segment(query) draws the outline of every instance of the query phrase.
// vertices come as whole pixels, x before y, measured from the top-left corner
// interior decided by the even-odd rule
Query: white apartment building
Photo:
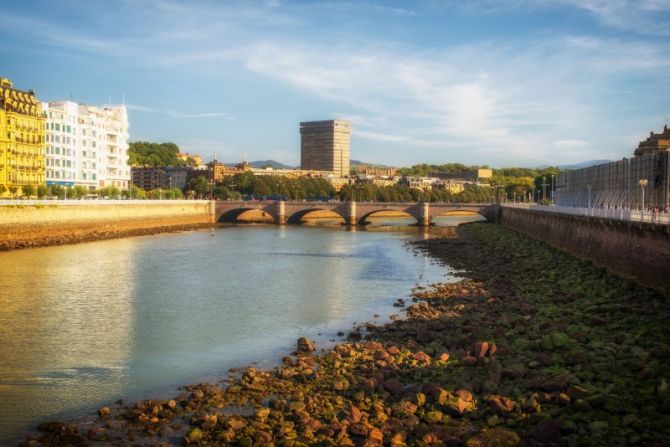
[[[44,103],[43,109],[46,114],[46,184],[58,184],[66,186],[83,185],[92,189],[113,186],[123,189],[128,188],[130,180],[130,168],[128,164],[128,121],[126,106],[93,106],[66,101]]]

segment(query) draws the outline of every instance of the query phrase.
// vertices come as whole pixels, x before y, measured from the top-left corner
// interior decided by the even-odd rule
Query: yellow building
[[[45,184],[45,118],[42,112],[42,104],[35,96],[34,91],[22,91],[13,88],[12,82],[8,79],[0,78],[0,195],[7,191],[20,193],[22,186],[29,185],[35,186]]]
[[[196,167],[199,167],[203,165],[203,161],[200,155],[187,153],[178,153],[177,158],[185,162],[190,162],[189,164]]]

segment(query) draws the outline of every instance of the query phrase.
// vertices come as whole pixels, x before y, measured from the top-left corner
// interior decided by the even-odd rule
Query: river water
[[[253,362],[269,367],[293,349],[298,336],[316,338],[321,346],[337,337],[337,331],[347,332],[354,322],[382,321],[396,310],[391,304],[396,298],[406,297],[415,284],[448,280],[448,270],[406,246],[407,241],[421,237],[420,229],[400,231],[346,231],[342,228],[312,227],[242,226],[184,233],[122,239],[0,253],[0,445],[33,429],[38,421],[73,418],[118,399],[134,399],[174,395],[177,385],[223,378],[228,368],[245,366]]]

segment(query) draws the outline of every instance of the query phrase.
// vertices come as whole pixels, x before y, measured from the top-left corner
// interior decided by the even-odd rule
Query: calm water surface
[[[294,347],[297,336],[320,337],[321,345],[341,330],[346,332],[354,322],[388,317],[395,309],[390,305],[396,298],[406,297],[414,284],[446,280],[447,270],[405,247],[407,241],[421,236],[417,228],[408,232],[345,231],[341,229],[263,226],[253,226],[107,241],[0,253],[0,444],[27,432],[44,419],[72,418],[120,398],[134,399],[171,394],[178,385],[222,377],[228,368],[244,366],[257,360],[262,366],[274,363]]]

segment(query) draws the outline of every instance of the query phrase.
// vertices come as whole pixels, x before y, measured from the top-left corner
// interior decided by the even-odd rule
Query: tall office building
[[[130,168],[128,164],[128,122],[126,106],[93,106],[66,101],[45,103],[44,108],[47,114],[46,131],[47,142],[46,153],[46,179],[48,184],[60,184],[65,186],[82,185],[92,189],[113,186],[123,189],[128,188],[130,181]]]
[[[350,165],[350,141],[351,123],[343,120],[330,120],[324,121],[300,122],[301,142],[301,169],[308,170],[330,171],[341,177],[349,177]]]
[[[41,102],[36,99],[34,92],[30,90],[26,91],[15,89],[11,81],[5,78],[0,78],[0,184],[3,188],[0,195],[14,187],[19,193],[22,186],[44,184],[45,180],[44,171],[44,119]]]

